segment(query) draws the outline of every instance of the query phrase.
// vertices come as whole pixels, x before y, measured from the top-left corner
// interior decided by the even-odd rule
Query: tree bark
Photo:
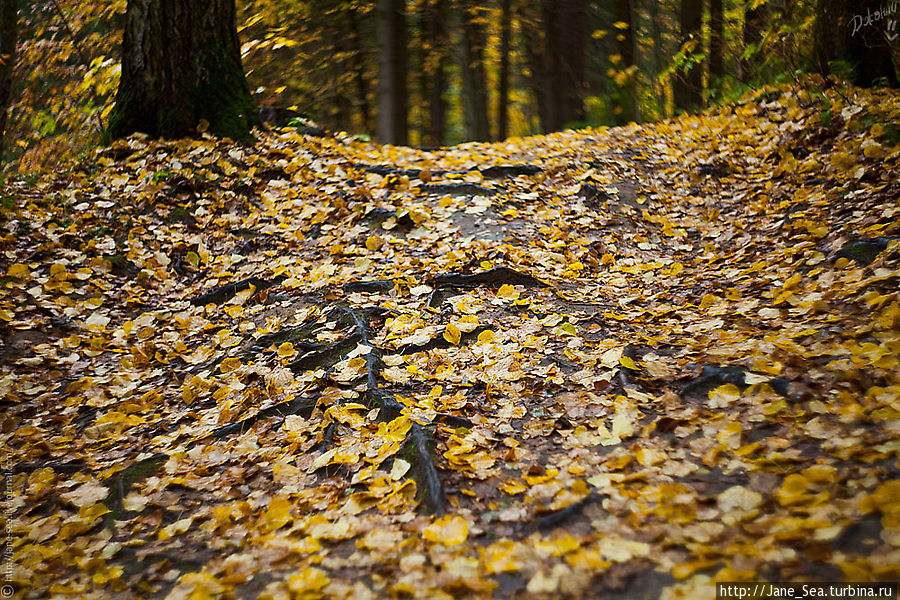
[[[497,104],[498,124],[498,139],[503,140],[507,138],[509,133],[509,120],[508,111],[509,95],[510,61],[511,17],[511,0],[502,0],[501,5],[500,63],[499,68],[499,80]]]
[[[888,19],[883,18],[869,22],[867,17],[893,5],[893,21],[900,20],[900,3],[868,0],[850,2],[851,10],[850,22],[845,26],[844,32],[847,39],[848,56],[853,68],[854,78],[853,83],[858,86],[869,87],[882,82],[893,88],[898,87],[897,71],[892,59],[892,48],[888,35],[894,36],[893,45],[900,45],[900,26],[896,25],[894,31],[887,31]]]
[[[636,48],[634,30],[634,12],[631,0],[616,0],[615,4],[614,23],[626,23],[626,29],[613,28],[616,39],[618,55],[622,58],[617,70],[626,71],[636,64]],[[639,104],[637,94],[636,75],[629,75],[617,86],[618,106],[619,110],[616,121],[620,124],[638,120]]]
[[[0,164],[2,164],[4,155],[4,146],[9,107],[12,89],[12,80],[16,57],[17,27],[17,0],[0,0]]]
[[[484,34],[477,12],[477,4],[466,1],[463,5],[463,51],[464,62],[462,68],[464,92],[463,97],[465,124],[469,139],[479,141],[490,141],[490,127],[488,115],[488,106],[486,76],[483,56],[485,43]]]
[[[377,9],[377,30],[379,61],[377,137],[381,143],[404,145],[408,143],[408,127],[407,123],[408,111],[407,74],[407,36],[405,0],[378,0]]]
[[[550,108],[548,106],[551,94],[547,84],[545,43],[541,30],[542,23],[537,11],[528,3],[520,3],[519,8],[519,19],[521,26],[526,59],[529,66],[528,73],[528,83],[535,101],[537,115],[541,130],[549,131]]]
[[[721,86],[724,75],[724,64],[723,60],[724,48],[724,23],[723,0],[710,0],[710,27],[709,60],[710,90],[712,94],[717,95]]]
[[[123,45],[122,72],[115,105],[110,116],[108,132],[111,137],[122,137],[134,132],[142,132],[157,137],[174,138],[196,134],[207,122],[210,131],[220,136],[249,141],[251,128],[258,123],[257,112],[242,69],[239,43],[236,29],[234,0],[128,0]]]
[[[750,56],[742,60],[741,67],[741,80],[745,83],[750,83],[754,77],[758,75],[761,53],[761,46],[763,38],[763,31],[766,25],[766,6],[760,6],[752,9],[752,0],[745,0],[743,36],[744,49],[754,46],[755,50]]]
[[[676,75],[674,90],[674,98],[676,107],[683,110],[693,110],[701,106],[703,101],[702,65],[694,63],[688,60]],[[697,44],[691,54],[699,52],[699,47],[702,23],[702,0],[681,0],[681,5],[679,21],[682,48],[688,41]]]
[[[423,116],[423,144],[430,146],[439,146],[444,143],[445,129],[446,102],[445,97],[447,57],[447,38],[445,21],[447,17],[446,0],[424,0],[422,4],[422,13],[421,17],[422,53],[420,76],[420,85],[423,102],[427,104],[427,114]]]
[[[369,82],[366,75],[366,62],[361,37],[357,8],[354,4],[348,10],[348,16],[350,32],[350,46],[352,54],[352,66],[357,98],[357,103],[360,113],[360,118],[364,132],[372,132],[371,110],[369,100]]]
[[[567,94],[565,85],[564,68],[563,64],[560,17],[561,7],[556,0],[543,0],[542,5],[544,48],[543,60],[544,64],[542,88],[545,95],[546,119],[543,125],[545,132],[562,130],[565,120],[564,114]]]
[[[558,22],[563,52],[562,70],[565,93],[564,113],[563,113],[561,127],[569,123],[584,121],[586,116],[584,105],[584,100],[586,93],[586,46],[589,35],[588,26],[588,0],[560,0],[559,4],[562,18]]]
[[[659,115],[664,117],[668,116],[668,109],[665,92],[666,86],[663,82],[660,82],[660,73],[662,73],[663,38],[663,32],[658,2],[654,0],[647,2],[650,6],[650,17],[651,29],[653,40],[653,83],[657,96],[657,102],[659,109]]]
[[[815,19],[815,52],[822,74],[831,73],[835,62],[843,60],[852,70],[853,84],[867,88],[880,81],[892,87],[898,87],[897,69],[892,60],[892,50],[889,36],[896,36],[893,43],[900,44],[900,28],[892,31],[887,29],[887,24],[893,20],[900,20],[900,14],[893,12],[893,18],[869,18],[883,8],[888,9],[893,4],[863,0],[817,0]]]
[[[586,0],[543,0],[540,4],[540,16],[524,7],[522,25],[525,47],[532,73],[531,86],[536,98],[542,130],[546,132],[558,131],[568,124],[585,119],[584,100],[586,92],[586,51],[588,24],[588,6]]]

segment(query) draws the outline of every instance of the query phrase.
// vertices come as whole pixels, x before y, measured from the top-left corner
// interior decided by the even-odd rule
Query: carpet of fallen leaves
[[[12,581],[19,597],[276,598],[472,597],[713,598],[715,580],[895,580],[900,578],[900,141],[900,96],[895,92],[831,88],[808,86],[764,90],[718,110],[653,125],[580,131],[434,150],[375,146],[344,136],[312,137],[288,128],[262,135],[252,148],[210,138],[163,142],[134,137],[98,151],[62,173],[6,186],[18,209],[6,211],[0,224],[0,388],[7,533],[12,536]]]

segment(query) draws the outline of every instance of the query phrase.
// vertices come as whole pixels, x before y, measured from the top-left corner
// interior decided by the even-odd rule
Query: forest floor
[[[247,147],[210,139],[161,142],[134,137],[103,149],[64,172],[7,185],[0,234],[0,391],[8,553],[2,570],[16,597],[275,598],[714,598],[716,581],[871,581],[900,579],[900,94],[813,86],[763,90],[722,108],[653,125],[577,131],[434,150],[374,146],[348,137],[310,137],[286,127]]]

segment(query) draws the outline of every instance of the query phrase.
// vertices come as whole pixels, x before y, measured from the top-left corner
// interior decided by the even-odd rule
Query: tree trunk
[[[723,0],[710,0],[710,31],[709,54],[709,64],[710,86],[711,94],[718,95],[724,75],[724,64],[723,60],[724,48],[724,25]]]
[[[653,84],[656,92],[659,115],[663,117],[668,116],[668,109],[665,92],[666,88],[666,84],[660,81],[660,75],[662,72],[662,65],[663,47],[664,41],[658,2],[655,0],[651,0],[647,3],[650,5],[650,17],[651,29],[653,40]]]
[[[816,7],[815,24],[815,52],[822,74],[832,73],[832,67],[836,61],[843,61],[852,68],[853,84],[866,88],[878,82],[883,82],[892,87],[898,87],[897,71],[893,63],[890,36],[895,36],[894,41],[900,45],[900,31],[888,30],[888,24],[900,18],[898,14],[893,14],[894,18],[869,18],[874,14],[893,5],[869,0],[818,0]]]
[[[622,124],[638,120],[639,103],[637,95],[636,74],[635,70],[630,68],[636,65],[634,14],[631,0],[616,0],[614,8],[614,23],[625,23],[626,27],[622,29],[613,26],[613,31],[616,36],[617,52],[622,59],[616,69],[623,73],[631,73],[621,79],[621,83],[616,85],[618,100],[617,122]]]
[[[359,23],[359,17],[356,6],[351,6],[348,10],[348,15],[350,34],[350,46],[352,54],[352,66],[357,98],[357,105],[359,109],[363,132],[372,132],[371,110],[369,100],[369,82],[366,75],[366,63],[361,38]]]
[[[509,125],[508,109],[509,97],[510,62],[511,16],[511,0],[502,0],[501,7],[500,63],[499,68],[499,85],[497,102],[498,124],[498,139],[503,140],[508,137]]]
[[[543,80],[541,84],[545,99],[546,120],[542,119],[544,131],[548,132],[561,130],[565,121],[563,116],[566,97],[565,79],[564,75],[560,34],[560,6],[556,0],[544,0],[542,4],[543,42]]]
[[[325,31],[325,37],[327,41],[327,46],[332,49],[334,59],[328,62],[328,77],[329,85],[333,90],[333,100],[331,108],[333,117],[332,122],[338,131],[349,131],[348,123],[351,118],[351,106],[344,92],[344,85],[345,73],[352,72],[347,57],[348,52],[346,36],[340,25],[342,15],[334,10],[329,16],[329,25]],[[336,21],[337,26],[333,26]]]
[[[170,139],[195,134],[207,123],[210,131],[220,136],[241,140],[250,140],[250,130],[258,121],[257,112],[242,70],[239,42],[236,29],[234,0],[128,0],[123,45],[122,71],[115,104],[110,117],[108,132],[112,137],[122,137],[137,131]]]
[[[377,138],[382,143],[404,145],[408,143],[407,112],[407,38],[405,4],[405,0],[378,0],[377,9],[377,32],[379,51],[379,60]]]
[[[547,82],[548,78],[546,74],[547,68],[545,58],[546,54],[545,45],[541,30],[541,20],[536,10],[528,3],[520,3],[519,8],[519,19],[521,26],[526,59],[529,66],[528,73],[528,83],[535,101],[537,115],[541,130],[549,132],[550,109],[549,105],[551,94]]]
[[[683,110],[693,110],[701,106],[703,101],[702,65],[686,59],[686,63],[677,73],[674,89],[674,98],[676,107]],[[681,8],[679,21],[682,47],[690,41],[696,45],[687,55],[699,53],[702,48],[699,47],[702,23],[702,0],[681,0]]]
[[[11,98],[12,84],[12,79],[16,56],[15,52],[17,39],[17,0],[0,0],[0,165],[3,161],[5,136],[8,117],[8,110]]]
[[[468,137],[473,140],[480,141],[490,141],[490,128],[488,116],[488,106],[486,77],[483,54],[485,42],[484,35],[477,11],[477,5],[469,2],[464,2],[463,21],[463,54],[465,63],[462,68],[464,90],[463,95],[465,122]]]
[[[423,115],[423,143],[428,146],[439,146],[444,144],[446,104],[445,97],[447,56],[446,15],[446,0],[423,0],[421,9],[422,63],[420,71],[420,84],[422,99],[426,106],[427,114]]]
[[[586,117],[584,102],[586,91],[586,46],[589,35],[588,28],[588,0],[560,0],[559,4],[562,18],[558,21],[563,57],[562,63],[563,83],[565,92],[561,127],[573,122],[583,122]]]
[[[588,23],[588,6],[586,0],[542,0],[539,27],[527,22],[522,23],[532,74],[532,86],[536,97],[542,128],[546,132],[560,130],[569,123],[585,120],[584,99],[586,91],[586,51]]]
[[[741,78],[743,82],[750,83],[754,77],[758,75],[759,66],[761,62],[761,46],[763,38],[763,31],[766,25],[766,6],[760,6],[752,9],[753,0],[745,0],[743,36],[744,48],[754,47],[750,56],[742,60],[741,67]]]
[[[897,71],[892,59],[892,46],[889,36],[893,36],[894,45],[900,45],[900,27],[895,22],[900,19],[900,5],[896,1],[887,3],[873,0],[859,0],[849,3],[852,7],[850,21],[844,28],[848,49],[848,57],[853,68],[854,76],[853,84],[866,88],[879,83],[884,83],[891,87],[898,87]],[[891,6],[894,8],[891,19],[883,18],[869,20],[869,15],[873,15]],[[892,31],[887,30],[888,21],[894,22]]]

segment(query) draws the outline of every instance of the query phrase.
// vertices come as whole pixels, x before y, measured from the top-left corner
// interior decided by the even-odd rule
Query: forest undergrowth
[[[309,136],[290,127],[259,135],[252,147],[210,138],[160,142],[137,136],[118,142],[55,174],[6,183],[0,227],[0,392],[8,531],[12,536],[12,573],[17,597],[278,598],[714,598],[714,581],[871,581],[900,579],[900,94],[823,85],[769,87],[709,112],[650,125],[585,130],[437,149],[378,146],[343,135]]]

